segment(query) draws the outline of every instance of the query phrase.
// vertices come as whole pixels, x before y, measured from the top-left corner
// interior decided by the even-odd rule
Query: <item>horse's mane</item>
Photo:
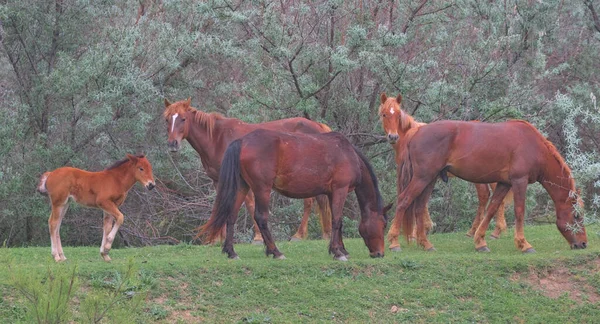
[[[128,158],[123,158],[125,159],[119,160],[115,162],[110,166],[105,169],[106,170],[111,170],[116,168],[130,161]],[[139,158],[143,158],[146,156],[142,154],[141,155],[137,155],[135,156]]]
[[[206,113],[195,108],[191,107],[189,99],[187,100],[179,101],[169,105],[165,109],[163,114],[164,118],[168,118],[175,114],[182,114],[188,112],[192,112],[194,115],[194,121],[199,124],[205,127],[210,139],[213,135],[213,131],[215,123],[218,120],[226,118],[226,117],[219,113],[215,112]],[[189,124],[186,124],[185,133],[188,130]]]
[[[363,162],[372,180],[374,186],[376,197],[378,210],[381,211],[383,208],[383,200],[381,194],[379,190],[378,181],[373,169],[371,165],[368,160],[360,150],[353,145],[353,149]]]
[[[575,191],[575,182],[572,176],[572,172],[570,168],[566,163],[561,155],[556,148],[553,143],[549,141],[546,137],[541,134],[538,129],[528,122],[523,120],[513,120],[516,122],[520,122],[526,125],[539,134],[542,141],[545,145],[547,149],[549,154],[554,158],[564,171],[566,171],[569,184],[570,190]]]

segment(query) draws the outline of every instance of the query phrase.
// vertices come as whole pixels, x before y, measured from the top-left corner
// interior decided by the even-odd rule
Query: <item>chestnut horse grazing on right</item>
[[[110,261],[109,252],[116,234],[124,219],[123,215],[118,208],[124,201],[128,192],[135,183],[139,182],[149,190],[153,189],[155,185],[151,164],[143,155],[135,156],[127,154],[127,158],[116,162],[108,168],[99,172],[90,172],[70,167],[62,167],[43,174],[38,185],[37,190],[41,193],[49,196],[52,208],[48,223],[51,242],[51,253],[57,263],[66,260],[60,238],[60,227],[62,220],[68,208],[68,199],[72,198],[78,203],[87,207],[93,207],[102,209],[104,213],[103,236],[100,251],[102,257],[106,262]],[[115,222],[113,227],[113,218]]]
[[[556,212],[556,224],[558,229],[573,249],[583,249],[587,247],[587,237],[582,213],[583,203],[577,193],[571,171],[552,143],[547,140],[535,127],[525,121],[514,120],[500,123],[492,123],[453,121],[441,121],[425,125],[410,133],[403,145],[399,168],[399,183],[402,189],[397,201],[396,217],[403,222],[404,232],[407,236],[411,233],[416,216],[417,232],[417,242],[427,250],[433,249],[433,245],[427,240],[421,214],[438,176],[444,177],[449,172],[462,179],[477,183],[497,183],[485,216],[474,236],[475,247],[478,252],[490,252],[485,239],[485,234],[491,219],[509,190],[513,190],[515,217],[515,234],[514,241],[517,248],[524,253],[536,252],[524,237],[524,219],[526,191],[528,184],[539,182],[549,194],[554,203]],[[400,222],[394,222],[395,227],[391,228],[388,239],[398,234]]]
[[[360,209],[361,217],[359,232],[370,252],[370,257],[384,257],[384,232],[387,222],[386,212],[389,207],[383,208],[377,180],[372,168],[367,160],[342,134],[335,132],[320,134],[287,133],[260,129],[232,142],[225,153],[221,167],[216,199],[211,216],[206,224],[200,227],[198,237],[205,236],[210,242],[219,234],[225,225],[227,234],[222,250],[231,258],[238,258],[233,248],[234,225],[237,219],[238,211],[250,189],[254,192],[256,208],[255,213],[255,220],[263,237],[267,256],[271,254],[278,259],[285,259],[284,255],[278,250],[267,225],[270,195],[272,188],[287,197],[296,198],[304,198],[325,195],[329,198],[332,214],[332,232],[329,250],[336,260],[347,261],[348,254],[342,241],[342,209],[349,191],[355,191]]]
[[[413,132],[418,128],[428,124],[417,121],[402,109],[402,97],[400,94],[396,97],[388,97],[383,92],[380,97],[381,104],[379,108],[379,115],[388,141],[394,148],[397,166],[400,162],[399,159],[403,146],[403,142],[406,138],[408,132]],[[475,183],[479,203],[476,216],[471,227],[467,233],[467,236],[472,237],[483,219],[490,196],[490,190],[495,190],[496,184]],[[490,236],[493,240],[500,237],[501,233],[505,231],[507,227],[504,212],[506,205],[512,202],[512,192],[509,192],[495,215],[495,229]],[[423,220],[427,233],[433,225],[431,220],[427,206],[424,206],[423,213]],[[401,251],[397,236],[394,236],[390,243],[389,249],[393,251]],[[416,232],[412,232],[411,239],[416,237]],[[391,229],[397,227],[391,225]],[[442,180],[447,182],[447,178]],[[396,222],[395,219],[392,223]]]

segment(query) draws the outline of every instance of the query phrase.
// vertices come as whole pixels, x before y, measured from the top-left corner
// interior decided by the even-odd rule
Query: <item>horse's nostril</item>
[[[585,242],[581,243],[582,250],[583,249],[587,248],[587,244],[588,243]]]

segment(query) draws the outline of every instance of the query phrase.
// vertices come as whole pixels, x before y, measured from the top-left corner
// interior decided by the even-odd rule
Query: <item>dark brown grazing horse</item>
[[[398,164],[403,142],[405,140],[407,132],[412,131],[427,123],[417,122],[413,117],[401,109],[402,97],[400,94],[396,97],[387,97],[383,92],[380,99],[379,115],[388,141],[394,148],[396,160],[396,164]],[[495,189],[496,184],[482,184],[475,183],[479,203],[476,216],[471,228],[466,235],[472,237],[483,219],[490,196],[490,191]],[[507,228],[504,213],[505,205],[512,203],[512,192],[509,192],[495,215],[496,222],[495,231],[489,236],[493,239],[497,239]],[[390,250],[395,251],[400,251],[400,246],[398,239],[399,232],[396,232],[400,225],[390,226],[390,233],[387,235],[390,240]],[[426,205],[423,211],[423,221],[427,232],[432,228],[432,222]],[[416,232],[412,232],[411,238],[416,237]],[[392,223],[396,222],[395,219]]]
[[[102,209],[104,213],[103,238],[99,252],[105,261],[110,261],[109,252],[118,229],[123,223],[124,217],[118,208],[124,201],[128,192],[135,183],[139,182],[151,191],[155,185],[151,164],[143,155],[135,156],[128,154],[126,159],[118,161],[103,171],[97,172],[92,172],[70,167],[62,167],[43,174],[38,185],[37,190],[41,193],[49,196],[52,208],[48,223],[51,241],[51,252],[54,258],[58,262],[66,260],[60,238],[60,227],[62,220],[68,209],[68,199],[72,198],[78,203],[84,206]],[[113,218],[115,222],[113,227]]]
[[[513,190],[515,215],[515,235],[514,240],[516,247],[524,253],[536,252],[524,237],[524,219],[526,191],[528,184],[539,182],[549,194],[554,203],[556,212],[556,224],[558,229],[573,249],[586,248],[587,239],[582,212],[583,204],[577,193],[571,171],[552,143],[547,140],[535,127],[524,121],[514,120],[500,123],[465,122],[461,121],[440,121],[423,126],[407,135],[400,159],[399,183],[403,189],[399,195],[396,216],[403,224],[405,236],[412,232],[412,228],[416,216],[417,234],[417,242],[428,250],[434,247],[427,239],[420,214],[430,195],[438,176],[449,172],[462,179],[476,183],[498,182],[485,217],[475,233],[474,239],[476,251],[489,252],[485,238],[485,233],[493,216],[509,190]]]
[[[346,261],[348,254],[342,241],[342,209],[349,191],[355,191],[361,213],[359,232],[370,252],[370,257],[384,257],[384,232],[387,222],[385,213],[390,206],[383,208],[377,181],[372,168],[367,160],[342,134],[334,132],[321,134],[287,133],[261,129],[253,132],[231,143],[226,151],[221,168],[216,198],[212,214],[207,223],[199,228],[199,236],[206,236],[210,242],[219,234],[225,225],[227,234],[223,247],[223,252],[227,253],[229,258],[237,258],[233,245],[234,225],[236,221],[239,209],[250,189],[254,192],[256,203],[255,219],[263,236],[266,247],[266,254],[281,259],[286,258],[277,248],[267,225],[270,195],[272,189],[288,197],[295,198],[305,198],[324,194],[328,196],[333,216],[333,227],[329,250],[336,260]]]
[[[228,145],[234,140],[243,136],[256,129],[269,129],[279,131],[309,133],[322,133],[332,131],[327,125],[299,117],[279,120],[256,124],[249,124],[234,118],[227,118],[217,113],[206,113],[191,107],[191,99],[171,103],[165,99],[165,110],[163,114],[167,124],[168,134],[168,145],[171,151],[178,151],[183,139],[187,140],[200,156],[201,162],[208,176],[217,188],[219,177],[219,172],[224,153]],[[316,200],[318,205],[318,212],[323,231],[322,235],[324,239],[329,239],[331,231],[331,213],[325,196],[317,196]],[[313,202],[312,198],[306,198],[304,202],[304,212],[300,227],[291,239],[298,240],[306,238],[308,221]],[[244,203],[250,215],[254,215],[254,194],[250,191]],[[263,241],[256,222],[254,222],[254,243],[259,243]]]

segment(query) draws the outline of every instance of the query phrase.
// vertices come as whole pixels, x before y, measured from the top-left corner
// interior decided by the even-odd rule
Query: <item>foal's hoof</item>
[[[484,246],[476,249],[478,253],[479,252],[488,253],[492,251],[486,246]]]
[[[297,237],[294,237],[294,236],[290,238],[290,241],[293,242],[298,242],[302,241],[302,239]]]
[[[536,252],[534,248],[529,248],[527,249],[521,253],[527,254],[531,253],[535,253]]]
[[[108,254],[105,254],[101,253],[101,255],[104,261],[107,262],[111,262],[111,259]]]
[[[282,254],[278,256],[275,256],[272,258],[280,260],[284,260],[287,258]]]
[[[335,257],[335,260],[346,262],[348,261],[348,259],[345,255],[341,255],[343,256]]]
[[[264,244],[263,240],[255,240],[257,239],[253,240],[251,244],[254,245],[262,245]]]
[[[395,246],[393,247],[389,247],[389,250],[393,252],[401,252],[402,250],[400,246]]]
[[[500,237],[494,235],[490,235],[490,239],[492,240],[496,240]]]
[[[468,233],[464,234],[468,237],[471,237],[471,239],[474,235],[474,233]]]

